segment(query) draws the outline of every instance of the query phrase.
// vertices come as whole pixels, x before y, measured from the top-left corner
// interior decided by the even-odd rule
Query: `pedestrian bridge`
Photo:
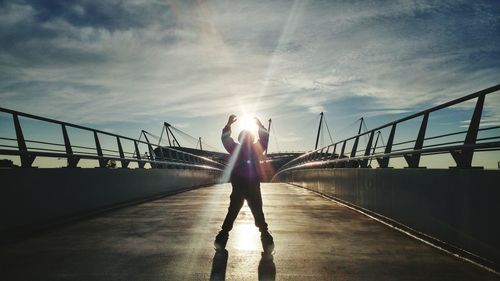
[[[293,185],[278,183],[265,183],[262,187],[265,215],[274,235],[276,247],[274,256],[262,256],[258,230],[254,227],[252,214],[247,206],[243,208],[230,235],[226,253],[214,253],[213,240],[225,215],[231,187],[227,184],[214,185],[160,198],[106,213],[81,221],[50,229],[31,237],[3,246],[0,255],[2,280],[355,280],[499,280],[497,275],[433,247],[335,201]]]
[[[18,160],[18,164],[8,159],[1,159],[0,234],[0,280],[385,280],[500,280],[500,226],[497,218],[500,213],[500,170],[479,168],[473,161],[474,155],[500,152],[500,126],[481,121],[486,102],[500,93],[500,84],[371,129],[353,136],[300,155],[293,153],[271,154],[261,163],[263,178],[272,180],[262,184],[264,212],[275,241],[275,255],[262,254],[259,235],[248,207],[244,207],[230,236],[226,252],[214,252],[213,242],[225,215],[229,201],[230,187],[227,183],[230,167],[222,154],[204,151],[191,149],[170,145],[164,146],[150,142],[144,130],[141,134],[145,141],[0,107],[1,134],[9,123],[12,133],[0,136],[0,156]],[[453,106],[472,106],[471,120],[455,120],[463,130],[432,135],[426,130],[435,113]],[[55,142],[30,137],[29,131],[35,127],[26,120],[48,123],[61,141]],[[444,155],[451,157],[455,166],[443,169],[424,168],[421,159]],[[404,123],[417,121],[419,125],[414,139],[402,141],[397,138],[399,129]],[[40,158],[64,162],[64,168],[35,168]],[[404,161],[405,168],[390,168],[394,160]],[[85,133],[92,145],[76,143]],[[165,136],[175,138],[166,122]],[[377,143],[385,131],[386,143]],[[98,165],[89,169],[89,161]]]

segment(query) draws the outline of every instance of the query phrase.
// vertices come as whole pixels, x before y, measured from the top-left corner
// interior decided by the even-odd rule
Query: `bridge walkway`
[[[259,235],[248,207],[242,209],[228,243],[228,256],[215,253],[212,243],[226,212],[230,190],[229,184],[211,186],[190,191],[106,213],[97,217],[55,228],[32,237],[1,246],[0,257],[0,279],[7,280],[221,280],[285,280],[499,280],[498,276],[424,244],[357,212],[303,189],[285,184],[273,184],[265,183],[262,188],[267,219],[275,238],[276,250],[274,258],[262,257]]]

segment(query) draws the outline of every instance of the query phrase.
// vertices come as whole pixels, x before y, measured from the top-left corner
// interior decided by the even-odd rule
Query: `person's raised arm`
[[[256,117],[254,117],[255,120],[258,127],[259,143],[263,152],[267,150],[269,138],[269,134],[268,130],[264,127],[260,120]]]
[[[221,139],[224,147],[229,153],[233,152],[237,144],[236,143],[232,138],[231,135],[231,125],[235,122],[237,121],[236,116],[233,114],[229,116],[227,124],[225,126],[222,131]]]

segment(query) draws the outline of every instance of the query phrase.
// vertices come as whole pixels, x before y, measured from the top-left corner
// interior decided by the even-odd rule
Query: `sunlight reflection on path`
[[[227,272],[226,276],[227,280],[258,280],[258,269],[262,248],[260,240],[260,233],[258,229],[254,224],[254,219],[246,202],[241,210],[239,215],[235,222],[233,229],[230,233],[230,237],[228,243],[229,258]]]
[[[246,203],[241,210],[238,218],[235,223],[233,230],[231,231],[230,242],[234,248],[234,249],[242,251],[256,251],[260,252],[261,250],[260,233],[254,223],[254,220],[250,210]]]

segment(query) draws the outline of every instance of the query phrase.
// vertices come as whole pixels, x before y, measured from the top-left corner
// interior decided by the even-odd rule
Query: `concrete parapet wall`
[[[498,219],[500,212],[500,170],[452,169],[393,169],[331,168],[329,169],[308,169],[287,171],[276,176],[275,181],[292,183],[327,195],[386,218],[411,229],[450,245],[453,250],[461,249],[471,253],[470,257],[479,256],[476,260],[497,270],[500,269],[500,226]]]
[[[67,220],[71,218],[80,216],[119,205],[195,187],[217,183],[220,177],[220,172],[203,170],[173,169],[79,169],[62,169],[0,169],[1,186],[0,207],[0,234],[26,230]]]

